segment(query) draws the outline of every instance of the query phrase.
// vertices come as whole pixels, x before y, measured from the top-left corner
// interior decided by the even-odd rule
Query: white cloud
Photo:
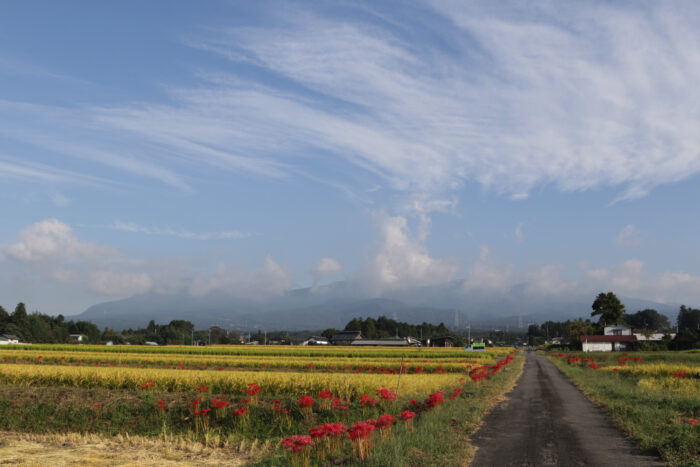
[[[316,276],[323,276],[330,275],[334,274],[338,272],[342,269],[342,265],[334,259],[329,257],[325,257],[320,260],[319,263],[312,268],[312,274]]]
[[[56,219],[48,219],[36,223],[30,226],[21,233],[17,242],[3,249],[5,255],[11,259],[22,262],[28,262],[58,259],[102,259],[115,256],[117,254],[115,250],[98,244],[82,242],[76,238],[71,227]]]
[[[425,238],[416,238],[411,234],[406,217],[379,215],[379,221],[380,233],[381,237],[379,250],[373,261],[372,268],[372,275],[378,282],[372,281],[372,286],[395,288],[403,288],[444,283],[454,278],[459,269],[458,265],[454,260],[431,258],[424,243]],[[426,229],[418,227],[420,232]]]
[[[498,2],[488,6],[462,2],[433,1],[434,16],[424,10],[408,25],[393,18],[393,28],[362,14],[337,16],[286,10],[284,17],[273,15],[263,26],[211,29],[188,43],[239,64],[246,61],[276,79],[257,83],[240,76],[208,70],[197,73],[198,85],[168,87],[169,103],[142,103],[117,106],[62,109],[5,102],[0,104],[4,136],[59,153],[64,158],[78,158],[136,176],[144,176],[176,188],[189,189],[191,170],[210,170],[204,176],[243,172],[268,177],[306,176],[318,180],[329,178],[329,165],[346,174],[354,171],[355,187],[333,180],[327,183],[345,191],[366,191],[367,184],[438,197],[473,182],[514,199],[524,199],[535,186],[550,186],[567,191],[619,186],[622,198],[642,197],[656,186],[676,182],[700,173],[700,118],[694,105],[700,98],[700,32],[696,26],[699,12],[694,3],[648,4],[633,10],[613,4],[567,5],[542,4],[525,10],[514,4]],[[418,31],[414,37],[403,34],[405,30]]]
[[[640,243],[639,232],[633,224],[629,224],[624,227],[616,237],[615,241],[618,245],[627,246],[638,246]]]

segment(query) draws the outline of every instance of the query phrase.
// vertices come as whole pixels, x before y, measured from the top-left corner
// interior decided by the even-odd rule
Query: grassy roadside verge
[[[475,449],[469,442],[468,437],[477,429],[482,418],[513,386],[522,372],[524,361],[523,353],[519,353],[513,362],[503,370],[477,385],[472,384],[466,385],[459,398],[430,411],[423,413],[415,423],[415,430],[409,431],[402,426],[395,427],[391,438],[375,444],[371,456],[363,461],[351,456],[350,452],[346,452],[344,458],[335,460],[341,465],[394,467],[436,465],[468,465],[475,453]],[[253,464],[259,466],[277,466],[288,465],[288,459],[285,452],[279,450]]]
[[[668,464],[681,466],[692,465],[700,465],[700,431],[697,426],[690,425],[687,420],[700,415],[700,394],[686,396],[667,391],[644,388],[638,385],[639,378],[632,376],[624,376],[608,371],[596,371],[585,366],[569,365],[565,359],[543,354],[551,361],[593,401],[604,408],[611,416],[615,424],[631,436],[642,449],[656,451]]]

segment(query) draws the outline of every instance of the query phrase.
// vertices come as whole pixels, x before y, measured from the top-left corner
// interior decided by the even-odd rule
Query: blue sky
[[[699,182],[700,162],[700,32],[700,6],[694,2],[599,2],[551,3],[427,1],[421,2],[26,2],[4,4],[0,22],[0,303],[8,307],[21,300],[46,313],[76,313],[97,302],[146,292],[206,294],[218,290],[252,299],[276,296],[291,288],[322,285],[339,280],[353,281],[367,297],[457,280],[464,291],[506,294],[519,283],[537,297],[613,290],[623,295],[674,303],[700,304]]]

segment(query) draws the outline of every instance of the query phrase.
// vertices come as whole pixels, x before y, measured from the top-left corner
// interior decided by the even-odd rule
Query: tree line
[[[640,310],[634,313],[627,313],[624,305],[613,292],[599,293],[591,307],[592,309],[591,317],[599,316],[598,322],[594,322],[589,319],[568,320],[564,322],[548,321],[540,325],[532,324],[528,327],[528,340],[530,345],[539,345],[544,343],[547,338],[561,337],[563,344],[575,347],[581,346],[579,339],[581,335],[602,334],[604,326],[617,323],[625,324],[632,328],[648,335],[654,332],[669,332],[678,331],[672,342],[670,337],[658,345],[662,347],[675,348],[691,348],[699,346],[700,336],[700,310],[681,305],[674,327],[666,316],[653,309]]]
[[[415,325],[390,319],[384,316],[381,316],[376,319],[369,317],[365,319],[361,318],[354,318],[346,324],[344,331],[360,331],[365,338],[374,339],[388,338],[397,336],[402,337],[426,338],[446,336],[450,334],[449,330],[442,322],[437,325],[425,322],[419,325]],[[340,331],[334,328],[330,328],[323,331],[322,335],[329,338]]]

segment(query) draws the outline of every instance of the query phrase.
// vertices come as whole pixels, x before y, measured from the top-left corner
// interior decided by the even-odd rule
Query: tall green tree
[[[636,329],[657,331],[670,328],[670,323],[667,317],[659,313],[653,309],[644,309],[646,310],[641,310],[633,314],[625,314],[623,317],[624,321],[631,327]]]
[[[600,293],[596,298],[592,305],[593,313],[592,311],[591,316],[600,316],[599,323],[603,326],[616,323],[620,321],[625,311],[625,307],[616,295],[612,292]]]

